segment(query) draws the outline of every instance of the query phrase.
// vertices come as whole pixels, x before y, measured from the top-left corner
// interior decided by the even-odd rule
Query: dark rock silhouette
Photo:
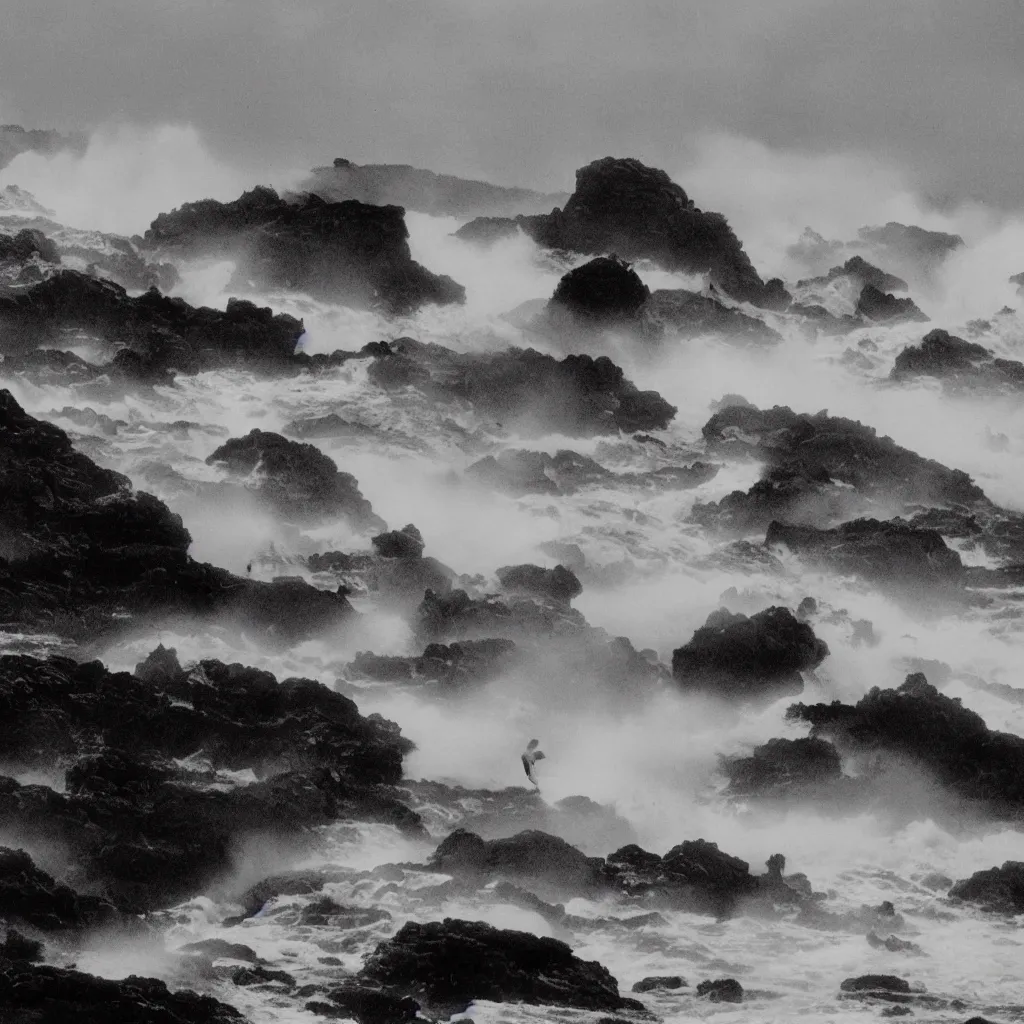
[[[909,982],[896,976],[890,975],[869,975],[845,979],[840,986],[840,991],[850,993],[864,993],[883,992],[908,994],[911,990]]]
[[[606,157],[577,170],[575,190],[563,208],[547,215],[523,216],[502,223],[493,218],[468,224],[455,233],[464,240],[491,240],[520,229],[546,248],[601,255],[614,252],[628,260],[648,259],[666,269],[694,273],[709,273],[714,284],[732,297],[772,309],[785,308],[790,299],[780,281],[763,282],[723,215],[698,210],[681,187],[675,184],[664,171],[648,167],[637,160]]]
[[[706,335],[718,335],[728,340],[759,345],[781,342],[781,336],[762,320],[725,305],[713,298],[682,289],[656,289],[639,310],[640,329],[643,334],[653,337],[676,335],[685,338]]]
[[[994,357],[993,353],[982,346],[951,335],[946,331],[937,329],[927,333],[918,346],[909,346],[897,355],[890,376],[894,380],[908,380],[921,377],[934,377],[955,388],[1017,392],[1024,388],[1024,363]]]
[[[858,233],[858,241],[852,244],[865,246],[881,264],[893,267],[906,276],[930,277],[950,254],[964,246],[964,241],[960,236],[890,221],[886,225],[861,228]]]
[[[289,440],[276,433],[254,429],[243,437],[231,439],[220,446],[206,459],[206,464],[223,466],[235,480],[258,480],[258,485],[252,489],[263,502],[279,514],[302,521],[315,521],[333,517],[345,517],[357,528],[380,529],[386,525],[373,511],[369,502],[361,495],[356,477],[338,470],[334,462],[313,445]]]
[[[811,724],[813,736],[830,740],[840,751],[873,756],[875,769],[905,761],[922,764],[936,780],[965,799],[981,802],[997,813],[1017,813],[1024,804],[1024,738],[988,729],[981,717],[963,706],[959,700],[940,694],[921,673],[914,673],[897,689],[874,688],[854,706],[839,703],[810,705],[796,704],[788,710],[786,717]]]
[[[616,981],[600,963],[579,960],[568,945],[554,939],[537,937],[524,932],[500,930],[483,923],[450,919],[424,924],[409,922],[391,939],[379,945],[358,976],[362,982],[379,984],[388,994],[412,997],[430,1014],[461,1012],[475,999],[575,1007],[593,1010],[615,1010],[639,1006],[635,1001],[619,995]]]
[[[403,208],[395,206],[372,206],[352,200],[332,204],[312,194],[293,204],[262,185],[228,204],[205,199],[158,216],[145,234],[145,244],[153,250],[185,256],[216,255],[236,258],[238,264],[232,286],[263,290],[277,288],[296,289],[322,299],[393,314],[408,313],[427,303],[447,304],[464,302],[465,290],[449,277],[433,274],[411,258]]]
[[[680,976],[648,976],[633,984],[631,991],[635,993],[666,991],[672,991],[687,987],[687,982]]]
[[[309,1011],[326,1017],[355,1019],[359,1024],[410,1024],[416,1019],[420,1004],[410,997],[392,995],[374,988],[350,984],[329,990],[326,994],[329,1003],[314,1000],[307,1003],[305,1008]]]
[[[522,565],[499,568],[496,573],[503,590],[511,594],[521,593],[566,604],[582,593],[583,588],[575,574],[560,564],[551,569],[546,569],[533,565]]]
[[[797,740],[773,739],[755,748],[750,756],[725,759],[723,767],[729,779],[729,790],[738,795],[770,796],[776,794],[793,794],[801,789],[835,781],[842,777],[842,760],[840,754],[832,744],[818,738],[802,738]]]
[[[600,256],[570,271],[561,278],[549,304],[549,310],[564,310],[569,317],[585,324],[599,325],[604,323],[627,322],[634,317],[650,296],[650,291],[630,265],[614,256]]]
[[[861,288],[870,285],[884,293],[908,290],[907,282],[873,265],[858,255],[849,258],[843,265],[832,267],[827,274],[821,277],[799,281],[797,287],[819,286],[843,278],[850,278],[859,284]]]
[[[171,991],[163,981],[131,975],[123,980],[109,980],[70,969],[0,958],[0,1016],[13,1024],[33,1024],[51,1021],[101,1022],[111,1024],[245,1024],[246,1018],[234,1008],[211,997],[198,995],[190,991]]]
[[[53,155],[60,152],[84,153],[89,137],[84,133],[63,134],[55,130],[47,129],[27,129],[19,125],[11,124],[0,125],[0,168],[5,167],[17,156],[25,152],[35,152],[45,155]]]
[[[386,558],[421,558],[425,546],[421,532],[412,524],[408,524],[400,530],[386,532],[372,538],[372,545],[379,556]]]
[[[1024,861],[1007,861],[1002,866],[976,872],[968,879],[957,881],[949,891],[950,897],[976,904],[986,911],[1013,915],[1024,914]]]
[[[697,997],[704,997],[713,1002],[743,1003],[743,989],[739,982],[734,979],[705,980],[697,985],[696,991]]]
[[[706,625],[697,630],[689,643],[673,652],[672,670],[675,679],[684,689],[702,691],[728,698],[774,697],[787,693],[800,693],[804,687],[800,672],[815,669],[829,654],[827,645],[816,637],[809,624],[799,621],[787,608],[773,607],[749,617],[722,609],[709,615]]]
[[[29,290],[12,298],[0,298],[0,322],[4,335],[0,353],[20,354],[45,345],[61,345],[69,328],[82,331],[117,349],[110,368],[138,380],[162,382],[171,370],[187,373],[233,365],[283,368],[290,362],[303,329],[302,321],[243,300],[230,299],[225,311],[191,306],[182,299],[163,296],[154,288],[137,297],[130,297],[122,286],[71,270],[63,270]]]
[[[901,320],[922,322],[929,319],[909,297],[899,298],[884,292],[871,284],[866,284],[857,300],[856,313],[874,322],[886,322]]]
[[[528,189],[500,186],[481,181],[466,179],[400,164],[374,164],[360,165],[343,158],[336,158],[331,166],[317,167],[299,186],[300,191],[313,193],[333,202],[352,200],[379,206],[394,205],[436,216],[481,217],[486,215],[507,216],[517,213],[548,210],[554,205],[564,202],[567,196],[563,194],[542,194]]]
[[[270,583],[243,579],[187,556],[191,539],[180,518],[150,494],[132,491],[128,478],[101,468],[75,450],[63,430],[25,414],[8,390],[0,390],[0,520],[4,528],[0,551],[0,621],[20,624],[80,640],[96,640],[105,633],[176,616],[220,616],[257,629],[267,642],[287,642],[341,625],[355,614],[343,595],[319,590],[298,579],[283,578]]]
[[[783,546],[813,565],[826,567],[833,572],[856,575],[892,591],[901,591],[927,599],[928,593],[918,593],[921,588],[957,589],[964,585],[967,577],[959,554],[947,546],[937,530],[917,528],[900,519],[883,522],[872,519],[858,519],[829,530],[771,522],[764,541],[767,547]]]
[[[503,639],[484,639],[473,641],[455,642],[449,645],[436,643],[428,644],[419,657],[393,656],[380,656],[367,652],[360,652],[349,667],[352,674],[383,682],[416,683],[435,683],[444,691],[457,691],[485,683],[500,675],[514,660],[516,646],[512,641]]]
[[[388,390],[412,386],[436,401],[469,401],[479,415],[533,434],[559,431],[574,436],[665,429],[677,411],[655,391],[640,392],[609,358],[573,354],[560,361],[531,349],[514,349],[492,354],[458,353],[438,345],[403,338],[389,344],[386,352],[377,353],[368,373],[372,382]]]

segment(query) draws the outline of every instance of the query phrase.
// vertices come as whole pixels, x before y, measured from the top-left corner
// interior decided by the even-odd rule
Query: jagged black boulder
[[[696,992],[697,996],[706,998],[712,1002],[743,1003],[743,989],[739,982],[734,979],[705,980],[697,985]]]
[[[922,322],[929,319],[909,297],[899,298],[883,291],[871,284],[867,284],[861,292],[856,305],[856,313],[871,321],[887,321],[901,320]]]
[[[687,986],[687,982],[680,976],[648,976],[633,984],[631,991],[635,993],[640,993],[660,991],[673,991]]]
[[[665,429],[678,411],[655,391],[639,391],[625,376],[623,370],[605,356],[571,355],[560,361],[531,349],[512,349],[497,353],[458,353],[437,344],[423,344],[407,337],[388,344],[386,352],[378,352],[369,370],[370,381],[388,390],[412,386],[433,400],[470,402],[477,414],[527,433],[561,432],[573,436]]]
[[[129,378],[162,383],[170,370],[188,373],[234,365],[279,368],[289,365],[304,329],[301,321],[241,299],[229,299],[225,310],[191,306],[182,299],[165,296],[154,288],[137,297],[130,297],[122,286],[71,270],[63,270],[28,291],[11,298],[0,298],[0,353],[19,354],[41,346],[64,347],[69,329],[80,330],[119,350],[109,367]]]
[[[918,346],[909,346],[897,355],[890,376],[893,380],[905,380],[921,377],[934,377],[953,387],[986,390],[1016,391],[1024,388],[1024,366],[1021,362],[997,358],[986,348],[937,329],[927,333]]]
[[[769,308],[785,308],[790,298],[780,281],[763,282],[722,214],[701,211],[664,171],[646,166],[638,160],[606,157],[577,170],[575,190],[564,207],[547,215],[521,216],[503,223],[492,218],[482,225],[472,221],[456,233],[464,239],[494,238],[519,228],[544,247],[591,254],[615,253],[628,260],[648,259],[669,270],[709,274],[716,285],[735,298]]]
[[[601,859],[588,857],[564,840],[541,831],[533,830],[521,832],[512,837],[487,841],[464,829],[456,829],[440,844],[431,858],[431,865],[439,870],[459,875],[479,876],[488,879],[511,879],[521,886],[561,898],[573,895],[596,895],[604,886]]]
[[[549,304],[549,312],[563,311],[572,319],[583,323],[600,324],[627,322],[632,319],[650,296],[650,291],[630,265],[614,256],[601,256],[573,269],[561,278]]]
[[[573,572],[560,564],[551,569],[545,569],[535,565],[526,564],[499,568],[496,573],[503,590],[511,594],[520,593],[560,603],[567,603],[581,594],[583,589],[579,580]]]
[[[794,740],[776,738],[756,747],[749,757],[725,759],[724,769],[729,779],[729,790],[738,795],[759,795],[787,794],[806,787],[834,781],[842,777],[842,757],[832,744],[818,738],[802,738]]]
[[[236,258],[237,266],[233,284],[263,290],[277,288],[297,289],[326,300],[398,314],[410,312],[427,303],[447,304],[464,302],[465,289],[447,276],[435,275],[411,258],[403,208],[395,206],[372,206],[353,200],[331,203],[310,194],[295,203],[288,202],[270,188],[258,187],[227,204],[205,199],[156,217],[145,236],[145,245],[163,252],[187,255],[218,254]]]
[[[988,729],[982,717],[963,706],[959,700],[939,693],[921,673],[914,673],[898,689],[873,689],[854,706],[839,703],[810,705],[796,704],[787,711],[787,718],[811,723],[812,735],[830,740],[842,751],[872,755],[877,769],[902,762],[921,763],[936,780],[964,798],[985,803],[991,811],[1017,813],[1024,804],[1024,738]]]
[[[938,531],[917,528],[900,519],[882,522],[872,519],[858,519],[829,530],[771,522],[764,542],[768,547],[783,546],[812,564],[826,567],[834,572],[855,575],[894,591],[901,591],[922,599],[935,588],[946,589],[961,587],[965,580],[965,571],[959,554],[948,547]]]
[[[245,480],[266,504],[282,515],[306,521],[336,516],[346,517],[356,528],[381,528],[386,525],[373,512],[371,504],[361,495],[356,477],[338,470],[334,462],[313,445],[290,440],[275,433],[254,429],[243,437],[231,439],[220,446],[206,459],[208,465],[223,466],[235,480]]]
[[[45,1024],[61,1022],[81,1022],[85,1024],[245,1024],[246,1018],[234,1008],[211,997],[198,995],[190,991],[171,991],[163,981],[131,975],[123,980],[109,980],[69,969],[46,965],[38,965],[7,959],[0,959],[0,1017],[11,1024]]]
[[[824,285],[842,278],[849,278],[860,285],[860,291],[869,284],[883,293],[890,293],[898,291],[906,291],[908,287],[907,282],[878,268],[856,254],[840,266],[833,266],[826,276],[799,281],[797,287],[802,288]]]
[[[958,881],[949,891],[949,896],[979,905],[983,909],[991,912],[1009,914],[1024,914],[1024,861],[1006,861],[1002,866],[976,872],[970,878]]]
[[[387,558],[418,558],[422,555],[425,545],[420,531],[412,524],[408,524],[400,530],[389,531],[372,538],[372,544],[378,555]]]
[[[704,627],[697,630],[689,643],[673,652],[672,669],[674,678],[684,689],[707,692],[726,697],[775,696],[803,691],[803,683],[800,672],[815,669],[829,653],[827,645],[815,636],[813,630],[807,623],[801,622],[787,608],[773,607],[749,617],[722,609],[710,615]]]
[[[500,930],[480,922],[450,919],[424,924],[409,922],[391,939],[380,944],[359,974],[360,981],[378,984],[389,994],[408,996],[419,1002],[427,1013],[462,1013],[473,1000],[577,1007],[590,1010],[615,1010],[636,1006],[635,1001],[620,997],[616,981],[602,964],[579,960],[566,943],[511,930]]]

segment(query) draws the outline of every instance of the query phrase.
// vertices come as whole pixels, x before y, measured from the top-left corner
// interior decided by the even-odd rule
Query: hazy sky
[[[357,161],[408,162],[441,170],[548,188],[572,187],[572,169],[600,155],[633,155],[671,170],[685,163],[691,142],[702,132],[727,131],[777,147],[819,152],[852,149],[902,164],[919,186],[940,200],[970,196],[1009,206],[1024,206],[1024,2],[1018,0],[402,0],[0,0],[0,118],[38,127],[74,128],[122,119],[138,122],[192,122],[224,153],[311,165],[341,154]]]

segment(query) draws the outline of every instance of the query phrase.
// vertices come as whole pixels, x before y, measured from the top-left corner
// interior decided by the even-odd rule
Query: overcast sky
[[[819,152],[852,149],[901,164],[919,187],[941,200],[975,197],[1005,206],[1024,206],[1024,2],[1017,0],[409,0],[0,0],[0,117],[35,127],[87,127],[110,121],[194,123],[221,152],[309,166],[342,155],[360,162],[406,162],[439,170],[546,188],[572,188],[572,169],[601,155],[633,155],[671,170],[684,164],[692,141],[702,132],[727,131],[777,147]]]

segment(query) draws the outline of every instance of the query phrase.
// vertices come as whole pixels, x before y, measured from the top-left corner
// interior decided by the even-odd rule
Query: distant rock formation
[[[0,168],[6,167],[15,157],[25,152],[34,152],[49,156],[61,152],[68,151],[78,154],[84,153],[89,139],[85,134],[77,133],[65,135],[53,130],[29,129],[13,124],[0,125]]]
[[[995,357],[989,349],[938,329],[927,333],[918,346],[909,346],[897,355],[890,376],[894,380],[907,380],[923,377],[935,377],[954,389],[1016,392],[1024,389],[1024,363]]]
[[[318,167],[297,187],[299,191],[313,193],[333,202],[352,200],[377,206],[394,205],[435,216],[474,218],[487,216],[506,217],[516,214],[547,211],[565,202],[568,197],[566,193],[546,194],[522,188],[500,186],[481,181],[456,177],[400,164],[375,164],[359,165],[343,158],[335,158],[332,166]]]
[[[576,188],[564,207],[546,215],[522,216],[500,223],[493,219],[469,222],[455,234],[469,241],[490,241],[521,229],[539,244],[547,248],[597,254],[616,253],[628,260],[647,259],[666,269],[691,273],[708,273],[716,286],[734,298],[772,309],[786,308],[790,298],[780,281],[763,282],[722,214],[701,211],[664,171],[645,166],[638,160],[606,157],[576,171]]]
[[[373,308],[389,314],[410,313],[425,304],[463,303],[466,290],[447,276],[433,274],[411,258],[403,209],[396,206],[372,206],[353,200],[333,204],[311,194],[294,204],[284,200],[272,189],[260,186],[225,204],[210,199],[184,204],[181,208],[157,216],[145,234],[144,246],[163,254],[189,257],[213,255],[237,260],[232,288],[299,290],[322,299],[362,308]]]

